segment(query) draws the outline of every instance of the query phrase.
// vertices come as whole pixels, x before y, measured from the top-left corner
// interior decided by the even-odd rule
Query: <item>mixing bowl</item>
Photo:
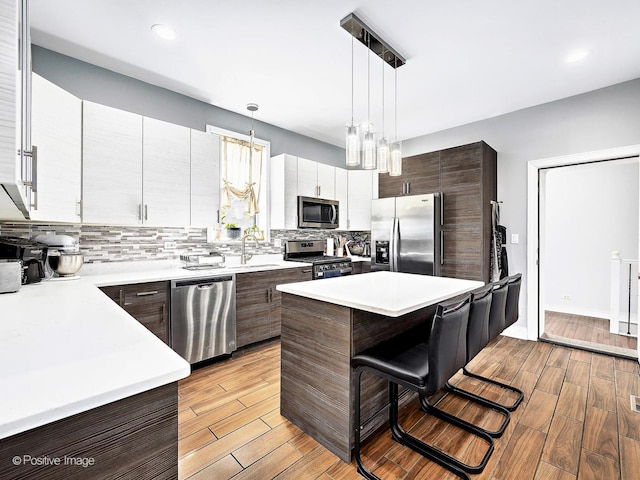
[[[61,253],[58,255],[50,255],[48,258],[51,269],[60,276],[71,276],[77,273],[83,265],[83,255],[80,253]]]

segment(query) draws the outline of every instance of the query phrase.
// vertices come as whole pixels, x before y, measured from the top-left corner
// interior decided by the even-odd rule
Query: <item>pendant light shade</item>
[[[390,155],[389,176],[400,176],[402,173],[402,157],[401,142],[398,141],[391,144],[390,151]]]
[[[372,126],[369,124],[366,129],[363,137],[362,150],[362,165],[364,169],[368,170],[372,170],[376,168],[376,146],[375,135],[373,131]]]
[[[360,165],[360,136],[358,127],[352,124],[352,125],[346,127],[346,165],[351,167]]]
[[[377,164],[379,173],[388,173],[389,169],[389,161],[390,151],[388,142],[386,138],[383,137],[379,139],[377,149]]]

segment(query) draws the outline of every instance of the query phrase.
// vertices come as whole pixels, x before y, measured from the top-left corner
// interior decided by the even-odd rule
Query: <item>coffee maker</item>
[[[18,237],[0,236],[0,259],[18,260],[22,262],[22,284],[28,284],[40,282],[45,276],[45,268],[48,246],[45,244],[28,239]]]

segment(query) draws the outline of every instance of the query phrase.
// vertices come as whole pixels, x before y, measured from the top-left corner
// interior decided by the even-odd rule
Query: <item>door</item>
[[[190,129],[177,125],[144,117],[143,122],[143,184],[144,222],[152,225],[173,226],[182,226],[189,225],[190,217]]]
[[[195,130],[191,130],[191,226],[206,226],[218,223],[218,214],[220,199],[220,139],[218,135]]]
[[[431,275],[437,275],[436,235],[437,207],[437,197],[432,194],[401,197],[396,198],[397,235],[397,253],[398,271],[408,273]]]
[[[372,200],[371,206],[371,267],[372,271],[381,270],[390,270],[391,264],[391,244],[392,230],[394,225],[396,201],[395,197]]]
[[[32,92],[33,96],[32,117],[32,142],[38,149],[38,179],[37,200],[38,208],[31,212],[31,219],[36,220],[78,223],[80,219],[81,177],[82,131],[82,103],[80,99],[36,74],[32,74]]]
[[[141,223],[140,211],[142,203],[142,116],[83,100],[83,167],[82,172],[83,222],[111,225],[137,225]]]
[[[374,171],[368,170],[348,170],[348,225],[349,230],[371,230],[371,200],[374,196],[372,191],[373,185],[372,176],[378,174]]]

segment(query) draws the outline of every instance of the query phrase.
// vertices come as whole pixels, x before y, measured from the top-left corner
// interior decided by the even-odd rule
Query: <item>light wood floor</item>
[[[485,471],[471,478],[517,480],[568,479],[628,480],[640,478],[640,413],[631,412],[629,394],[640,395],[640,371],[636,362],[549,344],[500,337],[473,361],[472,370],[515,385],[525,391],[525,401],[514,414],[505,434],[495,442],[495,450]],[[184,479],[298,479],[343,480],[360,478],[353,464],[347,465],[279,415],[279,343],[272,343],[196,371],[179,385],[179,478]],[[392,441],[387,431],[381,431],[364,446],[365,461],[381,479],[440,479],[455,478],[440,467]],[[412,433],[469,462],[475,462],[485,445],[470,438],[466,433],[422,414],[415,400],[401,411],[401,424]],[[495,424],[495,415],[450,395],[439,403],[443,409],[489,426]],[[506,401],[508,396],[493,388],[486,388],[465,378],[464,386]]]
[[[552,340],[561,339],[578,341],[581,345],[597,349],[601,348],[606,351],[610,347],[614,347],[610,350],[619,353],[617,349],[623,349],[627,351],[621,353],[637,356],[637,337],[609,333],[609,320],[600,318],[548,311],[545,311],[545,326],[543,338],[545,334]]]

